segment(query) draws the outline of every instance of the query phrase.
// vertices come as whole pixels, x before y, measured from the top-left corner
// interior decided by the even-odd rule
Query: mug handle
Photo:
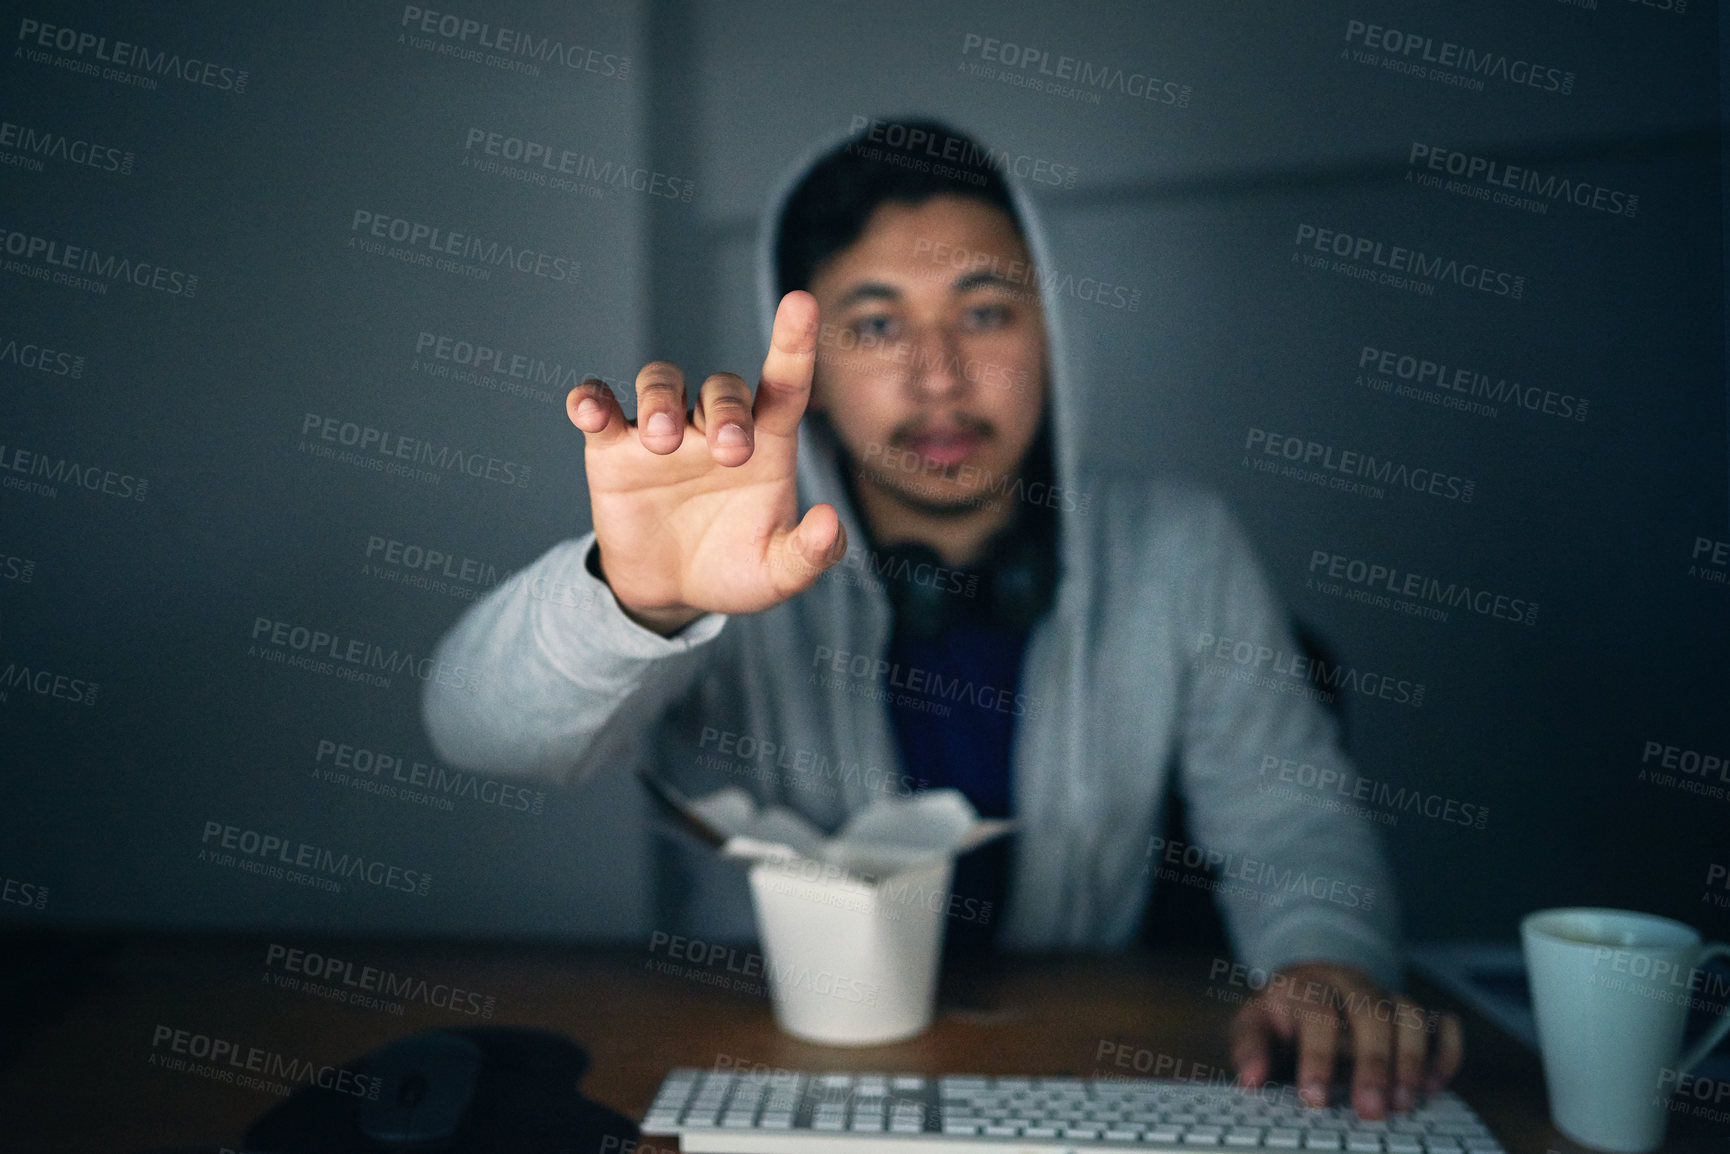
[[[1676,1069],[1685,1074],[1702,1061],[1730,1031],[1730,1008],[1726,1008],[1706,1031],[1704,1035],[1678,1059]],[[1730,955],[1730,945],[1719,943],[1711,943],[1704,948],[1695,965],[1696,970],[1711,958]]]

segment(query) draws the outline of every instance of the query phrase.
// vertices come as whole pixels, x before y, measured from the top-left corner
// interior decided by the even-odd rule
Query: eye
[[[1007,306],[1000,304],[983,304],[969,307],[963,315],[963,325],[966,329],[975,330],[998,328],[1008,324],[1012,315],[1011,311]]]
[[[869,314],[856,318],[852,323],[852,327],[860,336],[881,339],[893,339],[898,335],[899,327],[896,318],[888,314]]]

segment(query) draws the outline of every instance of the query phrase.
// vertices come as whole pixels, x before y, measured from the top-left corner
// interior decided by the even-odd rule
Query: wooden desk
[[[491,1023],[532,1025],[580,1040],[593,1057],[583,1091],[633,1117],[640,1117],[666,1071],[673,1066],[1180,1077],[1205,1081],[1230,1077],[1225,1025],[1236,1007],[1218,996],[1232,987],[1209,982],[1210,957],[1187,954],[1016,959],[949,991],[937,1025],[917,1039],[891,1046],[844,1051],[802,1043],[777,1031],[748,950],[740,949],[701,965],[669,960],[667,949],[321,939],[289,934],[270,937],[0,937],[9,990],[31,992],[11,1002],[0,1058],[0,1149],[120,1152],[195,1145],[235,1147],[247,1123],[280,1100],[269,1093],[151,1064],[157,1028],[187,1030],[315,1063],[340,1064],[400,1036],[427,1028],[484,1025],[487,1019],[460,1009],[492,1005]],[[1464,1013],[1469,1060],[1457,1086],[1513,1154],[1573,1154],[1577,1149],[1549,1127],[1537,1058],[1481,1020]],[[288,949],[313,951],[347,964],[352,976],[371,966],[411,980],[416,995],[371,1008],[280,985]],[[1727,1150],[1730,1127],[1676,1114],[1666,1151]],[[1448,1005],[1444,995],[1423,989],[1427,1004]]]

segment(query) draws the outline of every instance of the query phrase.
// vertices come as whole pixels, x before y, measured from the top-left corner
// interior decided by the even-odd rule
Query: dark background
[[[1730,587],[1694,544],[1729,540],[1718,12],[1701,0],[1679,11],[1645,3],[1160,2],[1128,6],[665,1],[603,5],[479,3],[454,13],[596,50],[596,69],[518,74],[411,45],[399,3],[323,6],[317,15],[191,3],[168,15],[110,3],[5,6],[3,122],[132,154],[124,174],[14,147],[0,170],[1,228],[197,274],[191,299],[117,282],[104,295],[36,280],[19,256],[0,273],[0,348],[48,347],[83,359],[77,376],[29,368],[0,351],[0,444],[149,481],[143,501],[60,485],[54,496],[0,487],[0,668],[99,685],[92,702],[0,684],[0,876],[47,893],[40,906],[0,902],[0,918],[31,926],[288,928],[642,940],[651,928],[644,804],[623,774],[547,792],[538,814],[459,797],[444,811],[315,778],[321,740],[430,763],[413,676],[364,686],[249,655],[259,617],[425,656],[470,598],[587,524],[580,437],[561,411],[566,383],[521,396],[432,375],[415,362],[420,333],[484,344],[620,383],[651,357],[751,373],[763,354],[752,254],[763,199],[806,149],[863,116],[936,115],[1008,152],[1074,168],[1073,188],[1027,183],[1064,271],[1137,290],[1135,310],[1053,297],[1079,369],[1084,457],[1125,472],[1196,479],[1225,493],[1292,609],[1348,665],[1425,685],[1421,708],[1348,694],[1350,745],[1366,776],[1489,809],[1483,830],[1407,813],[1389,830],[1411,938],[1513,938],[1519,914],[1547,904],[1630,905],[1730,934],[1707,870],[1729,860],[1730,780],[1715,798],[1640,778],[1647,742],[1730,756]],[[1526,277],[1519,301],[1443,285],[1425,297],[1292,262],[1302,222],[1473,261]],[[1251,471],[1243,462],[1247,429],[1269,429],[1473,479],[1469,505],[1395,489],[1376,500]],[[431,872],[425,897],[360,884],[332,894],[199,861],[211,820]],[[1362,346],[1390,348],[1587,400],[1584,421],[1503,406],[1490,418],[1377,392],[1355,381]],[[407,218],[580,261],[575,285],[500,269],[481,282],[350,248],[356,209]],[[1633,218],[1554,201],[1543,215],[1419,186],[1406,178],[1417,141],[1639,195]],[[1344,33],[1357,19],[1572,71],[1567,96],[1489,79],[1479,93],[1355,62]],[[1531,626],[1458,610],[1429,621],[1305,587],[1317,549],[1537,602]],[[434,484],[313,457],[299,447],[309,412],[530,466],[526,488],[449,473]],[[244,94],[163,77],[154,91],[30,59],[16,33],[31,19],[247,70]],[[691,182],[690,200],[536,186],[464,166],[466,134],[478,127]],[[1094,104],[966,74],[969,34],[1187,84],[1183,108],[1103,90]],[[474,576],[425,589],[367,550],[374,537],[475,561]]]

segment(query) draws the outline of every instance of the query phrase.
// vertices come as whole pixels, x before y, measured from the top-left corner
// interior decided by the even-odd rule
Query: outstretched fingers
[[[568,416],[574,425],[584,433],[587,446],[603,447],[625,439],[629,434],[629,425],[620,405],[609,386],[601,379],[590,377],[568,393],[566,407]]]
[[[637,404],[637,432],[643,446],[656,455],[670,455],[679,448],[684,436],[686,412],[683,375],[677,366],[665,361],[654,361],[644,366],[636,378]]]
[[[757,427],[769,433],[789,436],[794,434],[808,404],[816,357],[818,309],[815,299],[807,292],[797,290],[784,295],[778,306],[754,408]]]
[[[752,402],[750,391],[744,380],[733,373],[715,373],[703,382],[692,418],[692,425],[706,437],[713,460],[725,467],[737,467],[750,458],[754,444]]]

